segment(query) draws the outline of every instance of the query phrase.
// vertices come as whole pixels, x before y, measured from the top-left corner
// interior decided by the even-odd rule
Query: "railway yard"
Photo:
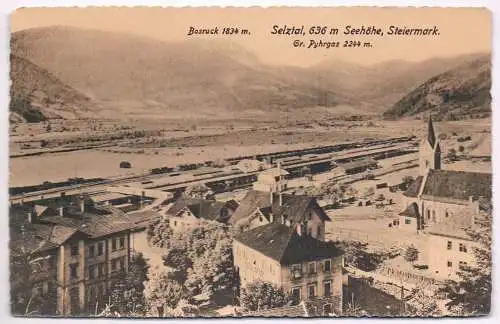
[[[219,167],[212,166],[214,161],[177,167],[168,167],[160,166],[138,174],[96,179],[74,184],[63,183],[44,183],[48,188],[41,186],[26,187],[16,192],[11,189],[10,202],[15,203],[50,198],[67,195],[86,193],[92,195],[98,195],[108,191],[110,187],[117,186],[135,188],[140,192],[147,189],[151,189],[171,192],[175,194],[181,192],[190,185],[201,183],[205,184],[218,193],[248,187],[257,179],[258,173],[266,169],[274,167],[278,160],[284,169],[290,172],[292,178],[296,178],[329,172],[345,164],[355,161],[363,161],[369,158],[380,161],[398,156],[409,155],[416,152],[414,137],[398,137],[383,140],[343,143],[326,146],[286,151],[282,151],[252,156],[242,156],[225,159],[228,165]],[[259,169],[254,170],[243,167],[245,161],[257,161],[261,162]],[[340,179],[353,178],[350,176],[340,175]]]

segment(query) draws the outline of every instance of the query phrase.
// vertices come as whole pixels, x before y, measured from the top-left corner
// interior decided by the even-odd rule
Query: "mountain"
[[[488,116],[491,111],[491,97],[490,93],[491,85],[491,56],[485,54],[469,62],[463,64],[431,78],[406,95],[392,107],[383,114],[388,118],[397,118],[405,116],[411,116],[430,111],[435,115],[437,119],[457,119]]]
[[[474,61],[483,54],[473,53],[454,57],[442,58],[433,58],[418,62],[413,62],[401,60],[391,60],[368,66],[354,63],[328,60],[312,67],[311,71],[316,74],[320,83],[343,94],[346,100],[354,101],[359,105],[371,110],[382,113],[391,107],[405,95],[432,77],[459,66],[464,63]]]
[[[65,84],[46,70],[39,67],[26,59],[10,54],[10,61],[11,65],[10,76],[11,80],[10,97],[11,98],[9,108],[11,122],[18,122],[23,121],[32,122],[36,122],[52,118],[72,118],[80,116],[87,110],[91,103],[90,99],[69,86]]]
[[[28,59],[37,65],[49,71],[62,81],[86,95],[100,105],[101,109],[109,110],[113,115],[141,113],[157,116],[161,114],[172,116],[226,115],[230,113],[249,110],[259,110],[266,111],[324,106],[331,107],[337,104],[337,95],[333,90],[312,86],[305,80],[291,80],[279,74],[271,73],[250,53],[239,46],[216,42],[167,42],[126,34],[68,27],[43,27],[16,32],[12,35],[11,48],[15,55]]]

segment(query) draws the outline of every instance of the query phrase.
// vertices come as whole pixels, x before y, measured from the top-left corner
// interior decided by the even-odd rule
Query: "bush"
[[[272,284],[268,282],[253,282],[244,287],[241,291],[240,303],[242,307],[246,308],[247,310],[254,311],[261,309],[265,309],[272,308],[281,307],[287,304],[291,299],[283,290],[276,287]]]
[[[406,249],[404,257],[406,261],[413,263],[413,262],[418,260],[419,251],[412,245],[411,245]]]

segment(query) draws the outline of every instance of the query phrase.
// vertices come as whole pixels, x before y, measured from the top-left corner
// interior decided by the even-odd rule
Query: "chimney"
[[[271,191],[270,189],[270,203],[272,207],[273,203],[273,194],[274,194],[272,189]]]
[[[32,212],[28,212],[28,222],[31,223],[32,223],[32,219],[33,215],[32,217]]]
[[[64,217],[64,207],[62,206],[60,207],[59,208],[59,216]]]
[[[281,207],[283,205],[283,201],[281,200],[283,200],[282,195],[281,191],[280,193],[279,191],[279,206]]]

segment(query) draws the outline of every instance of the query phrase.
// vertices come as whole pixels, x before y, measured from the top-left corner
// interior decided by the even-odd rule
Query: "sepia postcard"
[[[16,9],[10,18],[9,190],[9,259],[11,316],[29,317],[134,317],[143,318],[198,317],[404,317],[485,316],[491,312],[492,176],[491,89],[492,14],[485,8],[283,7],[266,8],[42,7]]]

